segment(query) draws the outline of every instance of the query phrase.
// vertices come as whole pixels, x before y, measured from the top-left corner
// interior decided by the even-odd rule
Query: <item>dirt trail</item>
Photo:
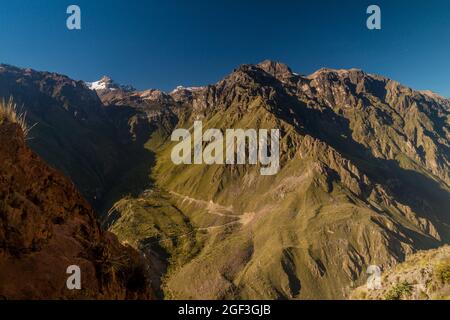
[[[226,207],[216,203],[212,201],[206,201],[193,198],[171,191],[169,193],[174,196],[181,199],[182,203],[187,202],[190,204],[196,204],[202,206],[206,208],[208,213],[216,215],[223,217],[232,218],[236,220],[223,224],[214,226],[193,228],[194,230],[190,232],[184,234],[176,235],[170,235],[165,239],[157,240],[152,243],[162,243],[170,241],[174,238],[183,238],[195,234],[196,231],[211,231],[221,229],[230,226],[239,224],[245,226],[249,224],[255,217],[255,212],[246,212],[241,215],[237,215],[233,213],[233,206]],[[121,205],[117,203],[110,211],[118,208]],[[137,201],[145,201],[142,199],[137,199]]]
[[[193,203],[205,206],[208,212],[212,214],[224,217],[233,218],[237,220],[222,225],[203,228],[197,228],[197,230],[211,230],[224,227],[231,225],[238,224],[245,226],[251,222],[255,216],[255,212],[245,212],[241,215],[237,215],[233,213],[233,207],[231,206],[226,207],[216,203],[212,201],[208,201],[200,200],[171,191],[169,193],[177,197],[182,198],[182,203],[186,202]]]

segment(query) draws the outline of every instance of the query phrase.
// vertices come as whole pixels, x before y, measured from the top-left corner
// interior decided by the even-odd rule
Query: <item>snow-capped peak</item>
[[[206,87],[190,87],[178,86],[169,94],[171,94],[181,91],[189,91],[193,92],[194,91],[198,91],[203,89]]]
[[[118,84],[108,76],[103,76],[100,80],[92,82],[85,82],[89,89],[94,90],[108,90],[113,91],[117,90],[130,91],[136,91],[134,90],[136,89],[131,86],[127,85],[120,85]]]

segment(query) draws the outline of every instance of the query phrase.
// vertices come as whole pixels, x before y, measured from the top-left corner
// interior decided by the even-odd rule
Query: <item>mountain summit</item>
[[[103,90],[112,91],[116,90],[120,90],[128,92],[131,92],[136,90],[135,88],[129,85],[120,85],[118,84],[108,76],[103,76],[100,80],[93,82],[86,82],[86,86],[87,85],[89,89],[97,91]]]
[[[270,60],[264,60],[264,61],[256,65],[260,68],[273,76],[278,79],[284,79],[292,76],[293,74],[292,70],[285,64],[283,63]]]

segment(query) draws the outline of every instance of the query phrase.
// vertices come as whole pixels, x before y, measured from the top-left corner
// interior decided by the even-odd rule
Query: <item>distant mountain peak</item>
[[[276,78],[285,78],[294,75],[292,71],[289,67],[289,66],[283,63],[275,61],[269,60],[265,60],[260,63],[256,65],[266,72],[272,75]]]
[[[112,91],[119,90],[129,92],[135,91],[137,90],[133,87],[129,85],[121,85],[117,83],[110,77],[105,75],[100,80],[92,82],[85,82],[89,89],[96,91],[101,90],[105,90]]]
[[[175,89],[170,92],[170,94],[176,93],[182,91],[188,91],[192,92],[195,91],[199,91],[205,88],[206,87],[199,86],[201,87],[185,87],[180,85],[175,88]]]

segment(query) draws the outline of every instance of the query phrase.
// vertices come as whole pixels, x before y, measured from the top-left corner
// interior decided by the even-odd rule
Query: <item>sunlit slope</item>
[[[405,255],[418,249],[434,247],[449,241],[449,193],[446,179],[448,154],[444,154],[449,140],[444,131],[432,133],[439,137],[425,148],[423,161],[403,151],[409,135],[399,127],[390,132],[382,114],[377,115],[377,105],[363,106],[362,91],[357,93],[347,92],[343,84],[340,92],[348,99],[348,111],[341,111],[338,105],[314,87],[313,80],[296,76],[289,71],[273,73],[271,68],[284,68],[280,65],[242,66],[216,85],[208,87],[184,108],[179,109],[177,127],[191,128],[195,120],[202,120],[203,129],[279,129],[281,134],[280,145],[280,171],[272,176],[260,175],[261,165],[174,165],[170,158],[174,144],[168,135],[147,141],[147,147],[155,153],[156,165],[152,168],[153,190],[164,190],[164,205],[149,208],[141,204],[154,198],[154,194],[144,193],[136,199],[123,199],[113,212],[118,217],[112,228],[123,241],[131,241],[140,247],[146,238],[156,239],[164,254],[159,257],[169,265],[163,274],[163,290],[166,298],[274,298],[287,299],[342,298],[363,281],[365,270],[371,263],[389,267],[404,259]],[[364,119],[365,127],[379,129],[360,131],[358,119]],[[436,113],[449,112],[444,101]],[[407,122],[410,112],[397,116]],[[436,115],[438,122],[444,118]]]

